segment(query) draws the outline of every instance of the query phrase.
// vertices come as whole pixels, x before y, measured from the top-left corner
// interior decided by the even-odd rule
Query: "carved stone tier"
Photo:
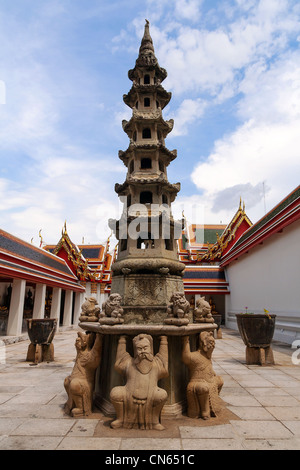
[[[141,274],[141,270],[146,271],[154,275],[155,272],[159,273],[160,272],[163,274],[164,272],[159,270],[168,269],[166,273],[184,276],[185,265],[179,261],[171,258],[172,254],[173,253],[169,254],[170,258],[164,257],[151,258],[150,256],[151,254],[149,249],[149,253],[145,251],[144,253],[144,257],[136,258],[134,256],[123,259],[122,258],[116,261],[112,266],[113,275],[115,276],[119,274],[126,273],[122,271],[124,269],[129,270],[127,274],[132,274],[136,273]],[[121,295],[123,295],[121,291]]]
[[[181,358],[182,350],[182,336],[189,336],[192,350],[197,350],[199,335],[202,331],[214,331],[217,327],[216,323],[204,324],[191,324],[183,326],[164,325],[154,324],[139,324],[103,325],[99,323],[84,322],[79,324],[82,329],[88,331],[98,333],[103,335],[103,348],[102,357],[106,357],[97,371],[95,387],[95,395],[94,404],[107,416],[115,416],[115,411],[109,399],[112,388],[119,385],[123,385],[122,378],[114,369],[118,342],[120,336],[125,334],[128,338],[127,346],[130,351],[133,337],[141,333],[150,334],[154,340],[154,347],[155,353],[158,349],[159,337],[164,335],[168,337],[169,359],[169,377],[161,380],[158,385],[168,392],[168,398],[162,411],[162,415],[167,418],[175,418],[182,415],[186,408],[186,389],[188,382],[188,371]]]

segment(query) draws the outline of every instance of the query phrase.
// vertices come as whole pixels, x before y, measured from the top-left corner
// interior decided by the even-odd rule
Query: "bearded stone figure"
[[[68,395],[68,399],[65,405],[65,412],[75,417],[87,416],[92,413],[93,394],[96,368],[100,365],[102,345],[102,335],[96,333],[96,338],[94,333],[84,334],[78,331],[78,336],[75,342],[75,345],[77,352],[74,368],[70,376],[66,377],[64,384],[65,389]]]
[[[199,347],[197,351],[191,352],[189,340],[188,336],[183,337],[183,342],[182,359],[189,369],[189,382],[187,388],[187,415],[192,418],[201,418],[206,420],[213,416],[217,416],[220,406],[219,394],[223,385],[223,379],[215,374],[212,365],[211,357],[215,345],[215,341],[212,332],[205,331],[200,333],[199,338]]]
[[[161,413],[163,406],[167,399],[167,392],[157,386],[158,380],[168,376],[168,344],[166,336],[161,336],[160,341],[159,351],[154,357],[153,350],[153,340],[151,336],[146,334],[139,334],[133,340],[134,358],[126,351],[126,336],[121,336],[118,344],[115,368],[119,373],[124,375],[126,380],[126,385],[116,387],[111,390],[110,397],[112,403],[115,409],[117,417],[111,424],[111,428],[133,428],[163,430],[164,428],[161,423]]]

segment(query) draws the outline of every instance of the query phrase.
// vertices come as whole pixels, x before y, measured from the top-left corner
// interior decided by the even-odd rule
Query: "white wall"
[[[245,307],[248,306],[248,312],[263,313],[264,308],[277,315],[276,322],[275,339],[291,344],[296,339],[300,339],[300,219],[284,229],[282,233],[276,233],[261,244],[257,246],[226,267],[226,273],[230,288],[230,294],[226,299],[226,327],[237,329],[235,317],[235,313],[245,312]]]

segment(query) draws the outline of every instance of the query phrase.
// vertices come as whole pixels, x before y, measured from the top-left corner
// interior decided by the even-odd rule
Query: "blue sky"
[[[189,223],[228,223],[237,209],[242,196],[250,220],[256,222],[300,183],[300,5],[298,0],[147,0],[143,1],[103,0],[0,0],[0,202],[1,228],[38,245],[40,229],[44,242],[50,244],[58,242],[65,219],[71,237],[76,244],[104,242],[110,233],[107,222],[108,218],[117,218],[121,209],[113,184],[124,182],[127,170],[118,157],[118,151],[128,148],[128,138],[122,129],[122,119],[130,119],[131,111],[121,99],[132,88],[127,73],[135,64],[146,18],[150,21],[150,30],[159,64],[168,70],[168,78],[162,83],[165,89],[172,92],[172,100],[163,112],[165,119],[174,119],[174,128],[165,141],[170,150],[177,149],[178,157],[168,168],[169,182],[181,181],[181,190],[173,206],[174,216],[180,217],[183,209]]]

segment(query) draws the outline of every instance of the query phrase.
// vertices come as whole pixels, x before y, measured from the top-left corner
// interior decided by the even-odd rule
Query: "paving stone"
[[[298,407],[286,407],[288,406],[283,407],[277,406],[279,407],[266,407],[266,410],[270,413],[278,420],[282,421],[286,420],[291,421],[296,420],[300,420],[300,408]]]
[[[58,446],[62,438],[61,437],[45,436],[9,436],[0,441],[0,449],[3,450],[55,450]]]
[[[87,450],[85,451],[92,450],[120,450],[121,440],[120,438],[107,438],[85,437],[71,437],[67,436],[62,440],[56,450]]]
[[[121,444],[120,450],[181,450],[181,440],[177,438],[168,439],[168,438],[161,439],[157,438],[153,438],[125,439],[123,437]]]
[[[220,438],[222,439],[227,438],[231,438],[235,437],[233,428],[231,424],[225,424],[223,425],[209,426],[199,427],[195,427],[185,426],[179,427],[180,433],[182,439],[191,439],[196,438],[194,439],[209,438]]]
[[[0,418],[0,434],[2,435],[6,435],[10,433],[22,424],[26,418]]]
[[[242,441],[235,439],[230,439],[226,438],[222,439],[217,439],[212,438],[208,439],[182,439],[182,446],[183,450],[194,450],[198,451],[205,450],[243,450]]]
[[[261,406],[228,406],[228,409],[238,416],[240,418],[244,420],[275,420],[275,417],[271,414],[264,408]]]
[[[296,398],[289,396],[276,396],[271,395],[267,396],[258,396],[256,397],[257,401],[263,405],[264,406],[269,406],[267,407],[273,406],[288,407],[295,406],[300,408],[300,402]]]
[[[76,437],[74,436],[83,437],[93,437],[94,435],[95,429],[99,422],[99,420],[97,419],[78,419],[77,421],[71,429],[68,434],[68,437]]]
[[[299,436],[300,438],[300,422],[295,420],[291,421],[285,421],[285,420],[281,422],[296,436]]]
[[[27,420],[17,428],[10,434],[15,435],[22,435],[43,436],[64,436],[71,428],[76,421],[72,419],[68,420],[57,419],[53,419],[31,419]]]
[[[241,406],[256,407],[260,405],[260,403],[253,396],[247,395],[249,396],[243,395],[241,396],[237,395],[228,395],[224,394],[223,396],[222,394],[222,398],[227,404],[232,405],[237,407]]]
[[[259,440],[253,439],[245,439],[243,442],[243,448],[246,450],[300,450],[300,439],[293,438],[291,439],[264,439]]]
[[[261,421],[255,420],[253,421],[230,421],[233,427],[238,435],[245,438],[272,439],[286,439],[294,435],[281,423],[277,421]]]

